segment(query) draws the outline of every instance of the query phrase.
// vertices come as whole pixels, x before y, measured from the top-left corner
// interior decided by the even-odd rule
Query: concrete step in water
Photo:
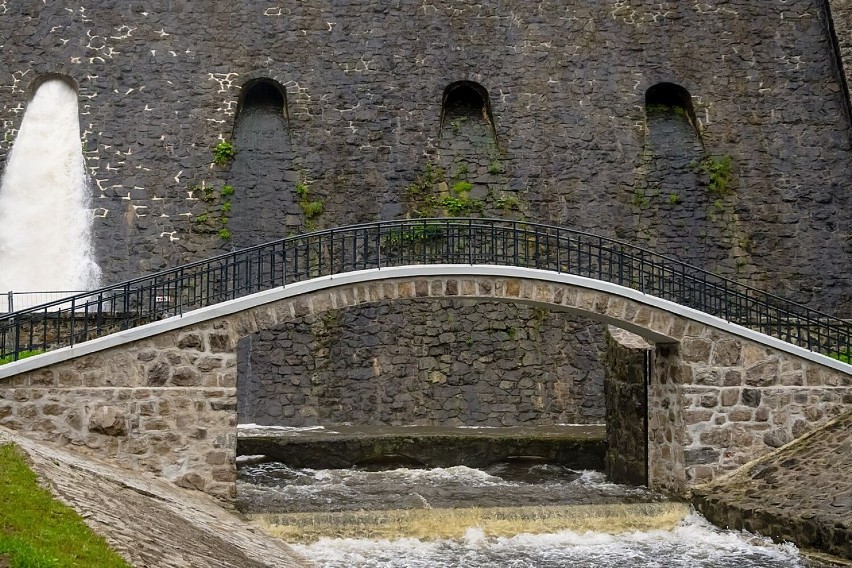
[[[240,427],[236,452],[239,456],[260,455],[291,467],[325,469],[392,463],[409,466],[436,467],[466,466],[481,467],[516,459],[535,459],[576,469],[603,470],[606,450],[604,425],[556,426],[490,428],[442,427],[421,426],[399,427],[336,426],[325,428],[300,428]]]

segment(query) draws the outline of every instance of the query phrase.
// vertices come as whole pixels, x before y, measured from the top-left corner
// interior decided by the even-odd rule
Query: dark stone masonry
[[[850,153],[846,95],[827,4],[823,0],[674,2],[433,3],[314,0],[288,4],[163,1],[19,3],[0,1],[0,164],[14,140],[34,81],[48,73],[67,74],[78,84],[86,159],[92,181],[96,252],[107,282],[113,282],[288,232],[417,214],[457,212],[531,219],[588,230],[645,245],[839,315],[851,315],[849,274]],[[212,166],[212,150],[221,139],[234,140],[238,155],[231,165]],[[848,30],[850,11],[844,2],[833,2],[834,30]],[[714,184],[709,167],[730,158],[730,167],[722,167],[723,192]],[[649,89],[662,84],[682,88],[689,99]],[[247,219],[258,219],[258,235],[249,235]],[[236,190],[231,200],[219,196],[224,184]],[[218,236],[234,220],[231,241]],[[839,51],[847,50],[846,34],[838,33]]]
[[[852,69],[852,4],[849,0],[561,1],[528,2],[317,0],[284,3],[169,0],[0,2],[0,175],[31,96],[44,77],[60,75],[77,86],[84,153],[91,184],[94,249],[107,284],[307,230],[406,217],[477,216],[549,223],[625,240],[843,318],[852,317],[852,156],[847,71]],[[512,302],[394,298],[280,318],[265,328],[253,320],[219,349],[220,329],[162,338],[168,357],[148,345],[132,368],[122,362],[116,377],[89,377],[85,383],[106,398],[77,412],[80,378],[119,353],[61,365],[59,375],[19,377],[0,392],[0,422],[15,428],[50,431],[94,454],[133,455],[139,466],[224,498],[233,498],[234,399],[242,422],[299,426],[319,424],[517,425],[608,422],[610,473],[639,482],[643,471],[673,493],[682,493],[818,428],[849,407],[849,378],[692,324],[671,344],[645,347],[584,318]],[[835,500],[806,510],[796,528],[803,542],[848,555],[848,526],[821,520],[825,512],[849,511],[848,486],[818,486]],[[798,465],[829,471],[823,457],[804,453],[756,474],[740,488],[747,497],[782,490],[779,471],[790,469],[799,484],[776,504],[788,512],[802,507],[795,494],[810,477]],[[778,533],[775,503],[751,504],[707,504],[708,512],[737,526]],[[179,469],[171,463],[175,438],[193,453]],[[117,381],[140,397],[128,402],[124,391],[100,392]],[[848,447],[848,418],[846,430],[829,436],[838,448]],[[214,161],[214,150],[230,144],[236,155]],[[639,407],[650,364],[648,409]]]
[[[604,390],[607,414],[607,449],[605,469],[608,478],[614,482],[637,485],[649,485],[647,458],[648,416],[647,386],[654,347],[640,337],[617,328],[609,327],[606,336],[606,348],[603,359],[605,371]]]
[[[591,424],[604,422],[603,370],[599,362],[604,348],[601,324],[545,309],[498,302],[401,300],[388,304],[371,305],[310,315],[243,338],[238,349],[239,422],[266,425],[304,426],[345,424],[376,425],[516,426],[526,424]]]

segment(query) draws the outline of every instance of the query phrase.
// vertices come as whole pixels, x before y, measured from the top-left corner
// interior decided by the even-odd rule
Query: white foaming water
[[[76,91],[65,82],[57,79],[47,81],[41,85],[28,105],[17,137],[8,159],[0,188],[0,292],[11,291],[21,292],[54,290],[81,291],[96,288],[101,271],[94,260],[91,242],[92,215],[89,206],[89,193],[81,144]]]
[[[422,541],[410,538],[396,540],[324,539],[310,545],[290,544],[294,549],[310,558],[320,567],[445,568],[463,566],[470,568],[520,567],[563,568],[567,566],[589,568],[681,567],[686,568],[789,568],[806,566],[793,545],[777,545],[749,534],[717,529],[698,515],[692,515],[673,531],[648,531],[614,535],[594,532],[578,533],[570,531],[537,535],[524,534],[509,538],[489,538],[477,529],[470,529],[463,540]]]

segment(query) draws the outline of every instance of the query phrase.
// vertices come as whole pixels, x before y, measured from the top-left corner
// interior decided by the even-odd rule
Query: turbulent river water
[[[428,469],[393,468],[384,471],[292,469],[278,463],[243,463],[239,469],[238,504],[266,531],[283,537],[297,550],[324,567],[476,568],[565,567],[628,567],[783,568],[811,566],[792,545],[779,545],[747,533],[720,530],[683,506],[642,488],[609,484],[600,472],[576,472],[557,466],[523,462],[496,465],[482,470],[463,467]],[[642,523],[659,523],[660,527],[644,526],[642,531],[630,528],[638,513]],[[552,519],[565,525],[557,530],[547,530]],[[526,530],[543,521],[546,532]]]

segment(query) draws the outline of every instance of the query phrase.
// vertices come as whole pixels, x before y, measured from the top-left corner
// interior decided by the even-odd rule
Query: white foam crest
[[[76,91],[62,80],[49,80],[41,85],[28,105],[18,134],[8,159],[0,188],[0,291],[44,291],[49,290],[78,291],[92,289],[98,285],[100,270],[95,262],[91,244],[92,216],[90,209],[90,195],[82,152]]]
[[[615,535],[593,532],[580,533],[569,531],[547,534],[523,534],[508,538],[488,538],[481,529],[472,528],[458,541],[425,541],[409,538],[393,540],[343,539],[322,539],[310,545],[293,545],[298,551],[315,560],[319,566],[336,567],[360,566],[413,568],[423,566],[436,567],[463,566],[489,568],[496,566],[532,566],[543,567],[586,566],[621,568],[633,568],[637,566],[696,567],[723,567],[733,566],[790,568],[803,566],[795,548],[789,545],[776,545],[767,540],[746,533],[718,530],[698,515],[692,514],[674,530],[638,532]]]
[[[506,485],[505,481],[498,477],[489,474],[483,471],[465,466],[454,466],[445,468],[413,469],[401,468],[382,473],[391,475],[411,482],[426,483],[441,485],[449,483],[471,485]]]
[[[445,486],[454,485],[467,487],[511,485],[508,482],[479,470],[463,466],[457,466],[446,468],[417,469],[401,468],[383,471],[369,471],[353,469],[293,469],[273,462],[253,466],[257,470],[286,471],[287,475],[282,478],[282,491],[289,490],[285,485],[299,478],[299,488],[312,483],[317,486],[317,491],[321,491],[323,487],[329,490],[335,490],[342,486],[360,487],[379,486],[392,484],[401,485],[414,485]]]
[[[270,426],[260,425],[253,423],[237,424],[237,430],[264,432],[264,431],[275,432],[302,432],[325,431],[327,430],[324,426]],[[336,433],[332,431],[327,431],[330,433]]]

